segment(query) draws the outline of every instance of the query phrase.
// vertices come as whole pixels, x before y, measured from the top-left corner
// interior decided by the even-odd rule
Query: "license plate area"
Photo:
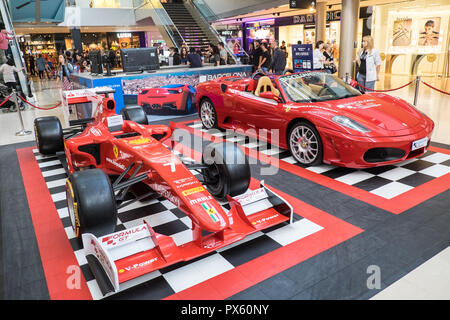
[[[426,137],[412,142],[411,149],[411,151],[413,151],[427,146],[428,142],[428,137]]]

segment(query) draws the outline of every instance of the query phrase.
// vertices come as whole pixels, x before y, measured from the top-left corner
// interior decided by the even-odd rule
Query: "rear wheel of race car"
[[[292,155],[300,164],[305,165],[311,166],[318,165],[322,163],[323,155],[323,151],[322,142],[319,134],[315,127],[310,123],[305,121],[301,121],[293,125],[289,132],[288,138],[289,148]]]
[[[58,118],[53,116],[48,117],[44,117],[36,118],[34,122],[34,126],[36,141],[40,154],[47,155],[54,154],[57,152],[64,150],[64,143],[63,132],[61,124]]]
[[[81,238],[82,233],[91,233],[98,237],[114,232],[117,221],[117,209],[115,197],[111,183],[107,175],[101,169],[88,169],[90,170],[79,171],[72,173],[66,183],[66,192],[69,215],[73,229],[77,238]]]
[[[129,120],[143,125],[148,125],[148,121],[147,116],[142,106],[125,106],[121,111],[122,115],[124,116],[125,120]]]
[[[202,162],[209,167],[201,170],[204,177],[204,183],[210,193],[216,198],[220,200],[226,200],[226,195],[235,196],[246,192],[250,184],[251,174],[247,156],[233,143],[223,143],[219,144],[211,144],[207,146],[203,152],[202,158]]]
[[[203,98],[200,103],[199,109],[200,113],[200,117],[203,125],[206,129],[218,128],[217,119],[217,115],[216,111],[212,102],[209,98]]]

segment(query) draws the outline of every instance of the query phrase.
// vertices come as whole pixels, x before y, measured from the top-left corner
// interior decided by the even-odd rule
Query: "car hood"
[[[320,102],[329,109],[333,109],[335,114],[348,117],[358,122],[371,130],[372,135],[405,135],[414,133],[426,127],[427,123],[426,117],[404,101],[386,94],[376,93],[369,93],[360,96],[331,101]]]

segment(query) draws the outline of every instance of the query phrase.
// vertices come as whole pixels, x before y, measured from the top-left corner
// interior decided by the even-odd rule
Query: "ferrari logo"
[[[113,149],[113,153],[114,151],[115,158],[118,158],[119,152],[117,146],[114,146]]]
[[[289,112],[291,108],[292,107],[286,107],[286,110],[284,111]]]

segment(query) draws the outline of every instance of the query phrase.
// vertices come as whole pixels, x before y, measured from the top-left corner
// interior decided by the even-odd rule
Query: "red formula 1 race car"
[[[302,165],[317,165],[322,162],[333,165],[356,168],[365,168],[390,164],[423,155],[429,145],[434,125],[433,121],[405,101],[382,93],[370,93],[362,94],[335,76],[322,72],[307,72],[269,77],[263,74],[256,73],[250,78],[228,77],[201,83],[197,86],[196,96],[199,115],[205,128],[242,129],[250,136],[254,135],[282,148],[289,149],[295,159]]]
[[[137,104],[143,107],[145,112],[149,114],[168,113],[178,113],[187,114],[195,111],[195,107],[193,107],[193,103],[195,103],[195,90],[191,85],[175,84],[171,84],[155,88],[145,88],[139,90]]]
[[[54,117],[36,118],[35,123],[36,141],[41,154],[53,154],[59,152],[66,158],[69,177],[66,184],[67,203],[72,226],[77,237],[82,238],[86,258],[103,294],[119,291],[121,283],[181,261],[190,260],[236,242],[251,234],[283,222],[292,222],[293,208],[281,198],[262,184],[258,190],[248,190],[251,176],[248,160],[241,150],[233,144],[209,144],[203,152],[202,163],[183,163],[163,142],[171,136],[174,127],[162,125],[147,125],[142,107],[124,107],[123,117],[115,113],[115,100],[105,96],[94,112],[94,119],[78,120],[71,128],[62,130],[59,120]],[[172,237],[155,232],[147,218],[139,225],[129,229],[115,232],[119,209],[154,195],[165,198],[186,214],[192,221],[192,241],[177,246]],[[216,199],[229,202],[231,209],[226,213]],[[202,180],[197,179],[190,170],[201,172]]]

